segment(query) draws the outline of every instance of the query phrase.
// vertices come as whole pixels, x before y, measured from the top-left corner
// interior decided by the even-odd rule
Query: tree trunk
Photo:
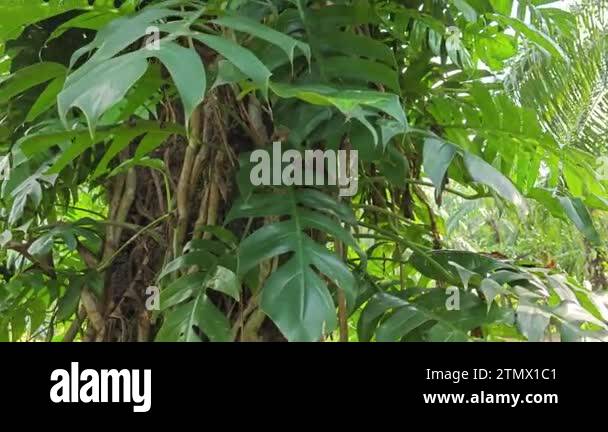
[[[238,193],[234,184],[238,153],[262,145],[267,136],[262,112],[257,101],[251,101],[247,110],[227,91],[212,93],[195,112],[191,122],[189,141],[174,135],[150,156],[164,160],[168,174],[167,179],[159,172],[146,167],[133,167],[126,173],[110,179],[108,203],[111,222],[107,228],[101,263],[106,263],[104,297],[99,302],[99,309],[103,319],[103,328],[98,328],[89,316],[86,340],[105,341],[151,341],[162,323],[153,312],[146,309],[147,289],[157,284],[156,279],[164,264],[179,256],[188,241],[207,236],[201,230],[204,225],[220,225]],[[251,341],[283,341],[284,337],[260,309],[256,297],[241,289],[242,297],[240,303],[214,292],[209,294],[213,301],[232,321],[234,340]],[[240,110],[254,137],[243,135],[241,128],[231,123],[224,107]],[[182,110],[168,101],[158,116],[163,121],[184,121],[176,115]],[[276,263],[270,262],[261,267],[260,284],[268,277]],[[125,154],[121,155],[122,161],[132,157],[138,144],[136,139]],[[237,235],[244,233],[245,226],[230,226]],[[171,199],[167,200],[166,185],[170,191]]]

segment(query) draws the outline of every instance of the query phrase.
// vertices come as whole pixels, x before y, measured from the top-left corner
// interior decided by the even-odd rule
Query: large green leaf
[[[351,235],[335,221],[317,211],[300,207],[300,204],[315,206],[315,210],[324,208],[335,214],[345,213],[346,209],[333,210],[342,206],[335,202],[330,205],[325,204],[326,198],[315,200],[316,195],[307,194],[302,199],[298,191],[288,190],[285,194],[277,195],[254,194],[237,202],[227,217],[227,222],[235,218],[287,214],[291,219],[263,226],[248,237],[239,245],[238,272],[243,275],[262,262],[277,255],[292,254],[290,259],[268,278],[262,290],[261,307],[273,320],[289,340],[314,341],[334,329],[336,322],[335,306],[326,284],[313,268],[324,274],[344,291],[349,304],[353,304],[356,296],[355,279],[343,262],[332,253],[311,239],[305,232],[309,229],[318,229],[331,235],[359,251]]]
[[[203,100],[206,89],[206,76],[204,66],[199,56],[195,50],[181,47],[177,44],[164,42],[161,46],[160,50],[152,51],[152,55],[158,58],[162,62],[169,72],[177,89],[184,107],[186,120],[186,127],[194,110]]]
[[[229,61],[244,74],[250,78],[256,84],[260,86],[262,90],[266,93],[268,88],[269,81],[271,73],[268,69],[252,52],[247,49],[228,39],[222,37],[211,35],[196,34],[192,36],[219,53]]]
[[[502,262],[484,254],[466,251],[448,250],[438,250],[434,251],[429,251],[424,254],[420,252],[415,252],[410,259],[410,263],[420,272],[424,275],[432,279],[444,281],[450,283],[459,283],[456,281],[461,280],[461,269],[459,272],[459,267],[483,276],[496,270],[513,268],[509,263]],[[454,266],[455,263],[460,267]]]
[[[392,50],[383,43],[368,37],[363,36],[348,32],[336,31],[332,31],[324,35],[320,41],[324,49],[341,52],[345,54],[374,59],[382,62],[389,66],[393,67],[397,64]]]
[[[498,15],[493,15],[492,17],[499,22],[505,25],[511,26],[515,30],[521,33],[532,42],[536,44],[558,59],[569,61],[569,59],[561,47],[549,36],[536,28],[531,24],[523,22],[517,18]]]
[[[64,88],[58,97],[59,116],[67,127],[67,113],[73,107],[79,108],[86,117],[91,137],[94,136],[99,117],[107,110],[123,99],[128,90],[145,74],[148,65],[145,56],[139,51],[117,57],[104,62],[98,63],[79,79],[75,79],[71,75],[67,80]]]
[[[178,306],[167,314],[163,325],[156,338],[158,342],[169,341],[180,341],[189,342],[202,341],[199,332],[205,335],[213,342],[226,342],[231,340],[230,323],[222,313],[211,301],[204,293],[200,292],[191,302],[183,303]]]
[[[41,84],[65,74],[66,69],[63,65],[51,62],[40,62],[19,70],[12,75],[0,85],[0,103],[5,102],[17,95],[37,85]]]
[[[64,74],[52,80],[31,107],[26,117],[26,121],[34,121],[36,118],[56,105],[56,100],[63,87],[66,78]]]
[[[136,2],[133,0],[128,0],[124,2],[120,9],[116,9],[113,1],[103,0],[98,0],[94,2],[87,0],[49,0],[49,2],[33,0],[26,2],[16,2],[12,1],[2,5],[2,17],[0,20],[0,42],[10,39],[18,37],[26,26],[63,13],[74,10],[94,10],[111,12],[115,15],[117,13],[126,13],[133,10]]]
[[[596,245],[601,244],[600,237],[593,224],[588,210],[580,198],[559,197],[559,202],[563,207],[567,215],[578,229],[584,234],[586,238]]]
[[[456,152],[455,148],[450,144],[435,138],[427,138],[424,143],[423,156],[423,163],[426,173],[433,183],[435,187],[435,197],[438,201],[444,186],[444,181],[446,173]]]
[[[326,72],[335,79],[360,81],[365,84],[370,83],[375,83],[382,84],[395,93],[399,94],[400,90],[397,74],[395,70],[383,64],[365,59],[342,56],[333,56],[324,60],[324,67]]]
[[[273,82],[270,87],[276,94],[284,98],[297,98],[312,104],[319,105],[335,106],[345,115],[349,117],[355,114],[363,107],[368,107],[376,109],[387,114],[395,119],[403,126],[407,126],[407,120],[398,96],[394,94],[363,90],[340,90],[324,85],[291,85]]]
[[[32,133],[19,140],[14,150],[23,152],[24,156],[31,157],[46,152],[54,146],[59,146],[62,152],[45,174],[50,175],[55,175],[59,173],[75,159],[85,151],[96,144],[106,141],[112,143],[93,174],[94,178],[106,172],[106,168],[111,159],[130,143],[133,138],[140,136],[144,137],[139,145],[146,144],[148,148],[143,148],[136,153],[135,160],[139,160],[152,150],[171,134],[184,134],[183,127],[176,125],[161,125],[153,121],[139,121],[134,124],[128,123],[102,128],[96,135],[95,139],[91,138],[88,130],[81,128],[69,131]]]
[[[170,16],[180,16],[184,13],[161,7],[149,7],[134,15],[115,19],[97,33],[93,41],[75,52],[72,56],[70,63],[71,68],[86,54],[94,51],[93,55],[81,66],[67,78],[63,91],[58,95],[58,106],[61,120],[67,125],[67,114],[71,107],[80,108],[87,119],[92,137],[100,116],[124,98],[128,90],[143,76],[148,66],[147,60],[151,57],[157,57],[169,71],[184,105],[186,124],[195,108],[203,99],[206,88],[206,76],[202,62],[199,56],[194,50],[181,47],[168,37],[161,41],[159,49],[146,46],[140,50],[116,56],[135,41],[146,36],[150,28],[161,20]]]
[[[310,47],[305,43],[246,17],[236,15],[234,16],[223,16],[212,21],[213,23],[255,36],[266,41],[276,45],[282,49],[293,64],[294,52],[296,47],[305,55],[308,61],[310,61],[311,55]]]
[[[230,252],[224,243],[213,240],[196,240],[189,243],[185,249],[185,253],[165,265],[157,278],[162,283],[170,275],[180,271],[184,274],[176,278],[161,290],[160,303],[161,310],[165,311],[165,320],[157,336],[156,341],[201,341],[200,335],[196,332],[202,332],[212,341],[231,341],[231,332],[230,323],[227,318],[211,301],[207,295],[207,289],[210,288],[220,292],[224,292],[237,299],[240,297],[240,284],[233,272],[220,264],[226,262],[225,255]]]
[[[512,203],[524,214],[528,211],[526,202],[523,197],[510,180],[503,175],[491,165],[486,162],[482,159],[470,153],[466,152],[464,155],[464,163],[470,175],[474,181],[487,185],[502,197]]]
[[[516,314],[517,318],[517,324],[521,332],[529,341],[534,342],[542,341],[551,318],[550,314],[538,307],[523,302],[518,305]]]
[[[374,333],[378,341],[398,341],[419,330],[431,341],[465,341],[469,339],[468,332],[474,328],[493,321],[503,319],[503,312],[498,309],[491,314],[487,312],[485,307],[478,298],[469,293],[461,293],[461,311],[448,311],[445,307],[446,294],[441,290],[432,290],[421,295],[410,301],[405,300],[397,296],[385,293],[375,294],[368,302],[362,312],[358,332],[361,340],[369,340]]]
[[[63,122],[67,123],[67,113],[71,107],[79,107],[86,116],[92,137],[99,117],[106,111],[124,98],[127,92],[144,74],[148,68],[147,57],[158,57],[167,68],[172,77],[184,104],[186,112],[186,124],[195,107],[203,100],[206,84],[206,77],[202,62],[197,54],[190,49],[183,48],[171,43],[165,43],[160,50],[141,50],[99,63],[79,79],[75,80],[70,76],[63,91],[58,95],[58,108]]]
[[[82,75],[90,73],[90,71],[101,63],[112,58],[137,40],[147,35],[147,31],[151,25],[166,17],[180,15],[180,13],[170,9],[152,7],[130,16],[121,17],[112,21],[105,27],[98,32],[92,42],[75,51],[70,60],[70,68],[77,64],[78,60],[86,54],[95,51],[85,64],[73,76],[74,81],[80,79]]]

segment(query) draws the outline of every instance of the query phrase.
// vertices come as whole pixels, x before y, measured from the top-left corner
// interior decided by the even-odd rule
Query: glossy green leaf
[[[578,229],[583,233],[588,240],[597,245],[601,243],[599,236],[593,224],[588,210],[580,198],[558,197],[559,201],[564,209],[567,215]]]
[[[177,44],[164,42],[161,46],[160,50],[151,52],[155,57],[159,58],[170,74],[180,95],[181,100],[184,105],[187,126],[190,118],[194,110],[203,100],[206,89],[206,75],[203,63],[195,50],[181,47]]]
[[[268,88],[269,81],[271,73],[268,69],[252,52],[230,40],[218,36],[197,34],[193,37],[216,51],[229,61],[244,74],[250,78],[256,84],[260,86],[262,90],[266,93]]]
[[[521,33],[532,42],[536,44],[558,59],[569,61],[568,57],[558,44],[550,37],[530,24],[523,22],[517,18],[498,15],[493,15],[493,18],[502,24],[510,26],[515,30]]]
[[[454,156],[456,152],[455,148],[450,144],[434,138],[427,138],[424,143],[423,158],[423,163],[426,173],[433,183],[435,187],[435,199],[438,200],[443,190],[445,176]]]
[[[158,341],[175,341],[192,342],[201,341],[201,335],[203,334],[213,342],[225,342],[231,340],[230,323],[205,294],[201,292],[190,302],[181,304],[168,313],[156,339]]]
[[[128,90],[143,76],[147,68],[147,61],[141,52],[131,53],[97,64],[86,74],[79,79],[69,77],[62,92],[58,96],[58,107],[61,120],[67,125],[67,113],[73,107],[79,108],[85,116],[88,122],[90,135],[94,136],[99,117],[108,109],[124,98]]]
[[[524,214],[528,211],[526,202],[523,197],[513,184],[496,169],[482,159],[470,153],[464,153],[464,163],[470,175],[474,181],[487,185],[502,197],[512,203]]]
[[[270,87],[276,94],[284,98],[288,98],[295,97],[311,104],[336,106],[347,117],[352,115],[362,107],[370,107],[383,112],[389,115],[399,122],[402,126],[407,126],[407,122],[406,117],[397,95],[372,91],[360,90],[337,90],[331,87],[320,85],[307,85],[295,86],[273,82]]]
[[[355,280],[345,264],[333,254],[310,238],[303,230],[316,228],[333,235],[356,248],[351,236],[338,224],[322,214],[298,207],[298,192],[289,191],[275,203],[287,203],[285,207],[268,207],[262,203],[276,200],[268,195],[253,195],[246,201],[237,203],[231,211],[228,220],[239,217],[263,216],[281,211],[290,216],[288,220],[267,225],[254,232],[240,244],[238,256],[238,273],[244,275],[264,260],[290,252],[294,255],[267,279],[262,291],[261,307],[273,320],[289,340],[314,341],[334,329],[336,322],[335,306],[325,282],[313,271],[313,267],[328,277],[343,290],[350,305],[354,302],[356,294]],[[315,196],[309,195],[305,198],[307,205],[312,205]],[[316,202],[319,208],[325,207],[321,198]]]
[[[309,62],[311,55],[310,47],[305,43],[273,29],[244,16],[236,16],[224,16],[211,21],[220,26],[228,27],[233,29],[259,38],[276,45],[282,49],[293,64],[295,47],[303,53]]]
[[[51,62],[41,62],[21,69],[12,75],[0,85],[0,103],[5,102],[17,95],[37,85],[42,84],[60,76],[64,75],[66,70],[64,66],[60,64]]]

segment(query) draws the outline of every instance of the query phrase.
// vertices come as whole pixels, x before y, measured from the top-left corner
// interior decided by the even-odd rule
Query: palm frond
[[[575,39],[564,37],[560,42],[569,58],[569,62],[553,58],[549,59],[537,48],[531,47],[513,63],[511,72],[506,81],[507,87],[518,102],[525,106],[535,108],[540,115],[544,128],[553,135],[561,146],[574,146],[597,155],[608,149],[608,49],[606,37],[608,33],[608,4],[584,0],[574,10],[577,30]]]

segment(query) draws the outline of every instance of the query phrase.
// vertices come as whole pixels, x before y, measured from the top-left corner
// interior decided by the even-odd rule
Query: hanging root
[[[178,219],[175,229],[173,247],[173,252],[175,257],[180,256],[187,229],[189,216],[189,181],[194,159],[195,148],[189,145],[188,144],[186,151],[179,182],[177,189],[177,213]]]
[[[81,305],[78,311],[76,318],[72,322],[70,326],[64,335],[62,342],[72,342],[75,338],[80,330],[83,323],[86,318],[86,311],[82,305]]]
[[[348,342],[349,338],[348,319],[347,306],[346,299],[344,291],[340,287],[336,287],[337,291],[338,309],[339,333],[339,338],[340,342]],[[344,259],[345,257],[346,251],[343,243],[339,241],[335,241],[335,246],[336,252],[340,259]]]
[[[180,255],[188,227],[190,202],[190,189],[193,166],[201,143],[201,115],[204,108],[200,105],[194,111],[192,116],[189,141],[187,146],[178,184],[176,193],[177,203],[177,221],[174,234],[173,249],[174,256]]]
[[[438,250],[442,248],[442,243],[436,221],[436,218],[432,208],[428,202],[424,193],[417,185],[413,185],[413,189],[416,196],[422,203],[426,208],[429,216],[431,232],[433,239],[433,247]]]
[[[337,292],[338,308],[339,334],[340,342],[348,342],[349,338],[348,317],[346,297],[343,289],[336,285]],[[343,149],[346,150],[346,174],[349,178],[351,175],[351,145],[347,138],[345,139],[342,144]],[[336,254],[342,261],[346,261],[348,253],[348,246],[336,239],[334,242]],[[341,198],[338,194],[337,200],[341,200]]]
[[[113,223],[107,225],[102,258],[102,262],[106,262],[114,253],[117,249],[125,222],[135,198],[137,183],[136,169],[130,169],[126,175],[115,179],[109,212],[110,219]],[[86,341],[103,340],[106,333],[105,311],[111,310],[113,295],[111,284],[106,284],[103,298],[100,303],[95,294],[86,286],[82,290],[80,300],[86,314],[89,324],[85,339]],[[96,268],[96,258],[80,244],[79,251],[85,262],[91,269]]]
[[[216,225],[218,220],[218,210],[220,202],[219,192],[217,184],[213,181],[209,186],[208,210],[207,212],[206,225]],[[211,235],[209,232],[206,232],[203,237],[205,239],[209,239]]]

